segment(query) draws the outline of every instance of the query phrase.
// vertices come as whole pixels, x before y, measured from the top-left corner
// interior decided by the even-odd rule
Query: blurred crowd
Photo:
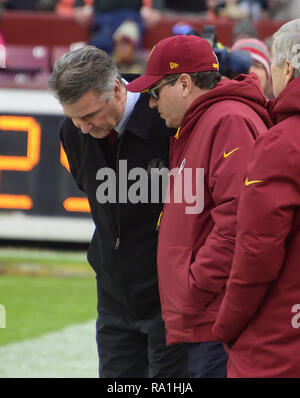
[[[235,26],[232,33],[231,50],[246,51],[250,52],[252,59],[250,71],[254,71],[260,78],[264,91],[268,97],[272,96],[270,67],[271,61],[270,48],[272,44],[268,40],[261,42],[255,29],[255,22],[269,19],[276,20],[289,20],[300,16],[300,1],[293,0],[184,0],[97,0],[0,0],[0,10],[30,10],[54,12],[59,15],[66,16],[72,16],[80,23],[86,23],[90,21],[91,37],[89,43],[111,54],[121,73],[143,73],[148,55],[147,51],[142,48],[142,38],[145,29],[154,25],[167,14],[183,18],[189,15],[197,15],[201,18],[205,18],[209,23],[213,24],[219,19],[235,20]],[[0,32],[0,54],[5,41]]]
[[[151,9],[156,13],[148,17],[151,24],[151,18],[157,18],[157,15],[167,12],[184,13],[201,13],[204,17],[213,18],[224,17],[232,19],[238,19],[248,17],[254,20],[260,20],[265,18],[278,19],[290,19],[299,16],[300,8],[299,1],[295,0],[187,0],[183,1],[179,0],[140,0],[118,1],[114,0],[110,1],[96,0],[0,0],[0,6],[2,9],[15,10],[40,10],[53,11],[59,14],[75,14],[80,18],[84,18],[94,13],[102,12],[106,12],[120,8],[139,10],[143,14],[146,10],[146,14]]]

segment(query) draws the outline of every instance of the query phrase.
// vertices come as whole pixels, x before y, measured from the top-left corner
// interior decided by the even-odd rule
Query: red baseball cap
[[[219,65],[218,60],[211,46],[208,41],[198,36],[182,34],[166,38],[158,42],[153,48],[150,54],[147,62],[145,74],[139,77],[126,85],[126,90],[133,92],[141,92],[151,87],[166,75],[185,73],[191,73],[205,71],[219,71]]]

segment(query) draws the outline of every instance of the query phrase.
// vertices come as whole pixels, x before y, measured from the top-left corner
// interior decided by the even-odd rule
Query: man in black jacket
[[[125,88],[124,81],[107,53],[93,46],[89,46],[63,55],[56,63],[48,84],[49,88],[62,104],[64,112],[68,117],[63,124],[60,135],[70,166],[70,170],[79,188],[87,194],[95,227],[95,231],[88,250],[88,260],[97,275],[98,304],[97,337],[100,377],[185,377],[187,364],[186,350],[182,345],[166,346],[164,325],[161,316],[156,267],[157,223],[162,207],[162,186],[153,196],[153,180],[159,170],[168,168],[169,137],[172,131],[166,128],[158,113],[148,107],[148,95],[128,93]]]

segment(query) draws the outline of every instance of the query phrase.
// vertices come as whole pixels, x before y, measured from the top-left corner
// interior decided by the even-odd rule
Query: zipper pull
[[[118,250],[120,244],[120,240],[119,237],[118,237],[115,243],[115,250]]]
[[[156,231],[159,231],[161,219],[163,212],[162,210],[161,212],[158,219],[156,227]]]
[[[180,126],[177,130],[176,134],[175,134],[174,138],[178,139],[179,137],[179,133],[181,128]]]

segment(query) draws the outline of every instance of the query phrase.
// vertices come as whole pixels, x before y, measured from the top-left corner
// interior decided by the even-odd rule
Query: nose
[[[89,123],[91,122],[80,119],[75,119],[77,120],[73,120],[73,124],[74,123],[76,127],[80,128],[83,134],[88,134],[91,130],[93,127],[92,123]]]
[[[93,126],[90,122],[83,122],[80,124],[80,128],[82,132],[82,133],[87,134],[92,130]]]

